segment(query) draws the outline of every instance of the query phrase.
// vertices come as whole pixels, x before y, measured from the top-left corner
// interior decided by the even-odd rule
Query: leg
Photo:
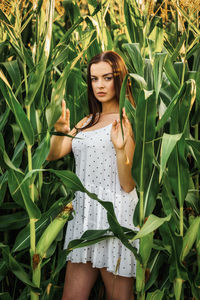
[[[72,263],[68,260],[66,271],[65,281],[64,285],[64,289],[63,293],[62,300],[87,300],[91,291],[92,288],[98,276],[99,271],[95,268],[93,268],[90,262],[84,263]]]
[[[134,279],[132,278],[115,275],[103,268],[104,269],[100,269],[100,271],[106,290],[106,299],[109,300],[134,300],[133,287]]]

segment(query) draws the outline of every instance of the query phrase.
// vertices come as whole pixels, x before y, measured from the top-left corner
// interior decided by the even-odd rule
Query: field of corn
[[[111,235],[118,237],[137,257],[137,272],[135,286],[135,299],[140,300],[200,300],[200,210],[199,187],[200,153],[199,127],[200,115],[200,31],[199,21],[200,0],[191,1],[183,0],[148,1],[142,0],[92,0],[88,1],[62,0],[0,0],[0,234],[0,300],[52,300],[61,298],[65,272],[66,256],[71,249],[94,243]],[[136,183],[139,202],[132,221],[141,229],[137,234],[119,225],[111,203],[105,203],[86,190],[74,173],[74,160],[72,154],[52,163],[45,160],[48,153],[50,137],[53,131],[53,125],[61,113],[61,99],[65,99],[71,112],[71,122],[72,126],[88,113],[87,100],[86,67],[90,58],[103,50],[115,50],[124,58],[130,74],[125,78],[120,97],[120,108],[125,107],[134,131],[136,143],[132,172]],[[63,239],[67,224],[73,216],[73,193],[78,190],[88,193],[90,197],[104,205],[108,215],[109,226],[107,230],[86,232],[80,240],[72,241],[69,250],[63,250]],[[133,95],[136,103],[136,109],[126,100],[125,87],[128,78],[131,82]],[[102,283],[99,278],[92,291],[91,300],[105,299],[102,295]],[[131,245],[129,241],[140,238],[140,249],[138,253]]]

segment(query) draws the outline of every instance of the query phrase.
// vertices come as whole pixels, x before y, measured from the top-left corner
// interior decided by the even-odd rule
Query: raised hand
[[[69,133],[70,129],[70,113],[69,109],[66,109],[66,104],[64,100],[62,100],[62,112],[60,117],[56,122],[54,125],[54,127],[57,132],[61,132],[67,134],[65,133]]]
[[[131,125],[125,112],[125,108],[124,107],[122,111],[123,113],[122,117],[123,115],[122,123],[124,135],[124,139],[123,140],[122,134],[120,122],[114,121],[112,126],[111,133],[111,139],[116,150],[120,150],[124,148],[127,142],[127,141],[130,137],[133,138],[133,133]]]

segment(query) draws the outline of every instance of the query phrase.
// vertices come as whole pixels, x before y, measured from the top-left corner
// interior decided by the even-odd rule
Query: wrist
[[[117,160],[118,159],[122,161],[127,165],[129,165],[130,161],[127,154],[125,150],[125,147],[118,149],[116,149]]]

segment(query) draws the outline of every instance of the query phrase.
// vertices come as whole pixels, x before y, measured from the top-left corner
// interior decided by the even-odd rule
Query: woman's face
[[[114,84],[114,77],[112,68],[109,63],[105,62],[101,62],[92,64],[90,68],[91,80],[92,87],[94,95],[98,101],[102,103],[111,102],[116,103],[116,94]]]

